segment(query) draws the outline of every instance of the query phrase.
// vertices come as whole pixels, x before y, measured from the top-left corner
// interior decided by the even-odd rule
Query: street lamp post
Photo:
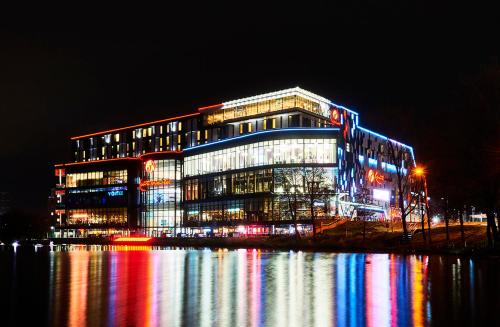
[[[431,243],[431,228],[430,215],[430,211],[428,199],[428,192],[426,176],[424,168],[420,167],[416,167],[414,170],[415,175],[418,177],[422,178],[424,187],[424,199],[425,207],[427,215],[427,221],[428,229],[429,243]]]

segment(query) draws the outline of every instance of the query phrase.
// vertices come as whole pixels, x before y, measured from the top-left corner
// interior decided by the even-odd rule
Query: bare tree
[[[358,202],[364,204],[372,204],[373,200],[370,196],[370,190],[366,187],[361,187],[358,193],[357,194]],[[366,212],[361,212],[358,210],[357,214],[362,217],[363,225],[363,243],[365,243],[366,237],[366,219],[368,215]]]
[[[304,183],[304,189],[303,196],[309,208],[310,216],[312,222],[313,232],[313,237],[316,237],[316,230],[315,226],[317,211],[317,204],[323,204],[323,210],[326,211],[326,207],[335,191],[335,187],[333,181],[329,181],[325,168],[321,167],[303,167],[301,170],[302,176]]]
[[[326,169],[322,167],[293,167],[289,168],[283,168],[276,170],[275,177],[276,186],[274,191],[278,196],[280,203],[284,205],[284,210],[288,212],[294,223],[295,229],[295,233],[299,236],[298,227],[298,213],[300,208],[308,208],[313,229],[313,236],[316,236],[315,224],[317,216],[319,210],[327,211],[326,207],[335,190],[333,182],[328,178]],[[323,204],[322,209],[319,205]]]
[[[410,158],[411,154],[408,148],[397,142],[389,139],[387,141],[387,155],[388,159],[396,168],[396,178],[398,197],[398,205],[401,212],[401,217],[404,237],[407,238],[408,234],[407,223],[407,218],[418,206],[416,204],[419,192],[417,192],[415,181],[412,175],[411,166],[403,167],[403,163],[409,162],[408,158]]]
[[[285,205],[285,210],[289,213],[294,225],[296,239],[301,237],[298,230],[298,209],[303,196],[303,179],[300,167],[293,167],[291,168],[282,168],[275,171],[275,187],[274,191],[278,196],[280,203]]]

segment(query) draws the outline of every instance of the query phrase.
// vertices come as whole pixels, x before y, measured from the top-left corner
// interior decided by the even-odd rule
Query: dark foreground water
[[[361,326],[482,325],[495,326],[500,324],[500,261],[492,259],[473,259],[444,256],[407,256],[384,254],[318,253],[300,252],[272,252],[256,250],[181,250],[132,247],[69,246],[54,248],[52,252],[46,247],[34,251],[33,247],[23,246],[14,253],[11,246],[0,249],[1,326],[14,325],[98,326],[103,325],[134,326],[300,326]]]

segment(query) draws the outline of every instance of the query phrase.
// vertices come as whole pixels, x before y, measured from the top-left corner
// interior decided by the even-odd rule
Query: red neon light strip
[[[114,242],[147,242],[153,239],[150,237],[119,237],[115,239]]]
[[[161,123],[165,122],[193,116],[199,115],[198,111],[197,113],[194,113],[165,119],[149,122],[119,128],[107,130],[99,132],[84,135],[71,137],[70,139],[73,140],[104,134],[111,133],[124,130],[150,125]]]
[[[135,157],[126,157],[124,158],[116,158],[110,159],[96,160],[80,162],[68,163],[59,164],[55,164],[54,167],[72,166],[76,165],[87,164],[93,164],[97,163],[114,161],[127,160],[139,160],[139,158]]]
[[[153,180],[141,181],[139,185],[139,189],[144,192],[148,190],[146,189],[149,187],[156,186],[171,185],[172,183],[172,181],[168,179],[162,179],[164,180],[159,180],[157,181]]]
[[[198,111],[202,111],[206,110],[219,108],[223,106],[223,104],[215,104],[217,105],[212,105],[203,107],[199,107],[198,110]]]
[[[180,151],[174,150],[175,151],[167,150],[165,151],[159,151],[146,153],[139,155],[139,158],[145,157],[150,155],[161,154],[182,154],[183,152],[184,151]]]

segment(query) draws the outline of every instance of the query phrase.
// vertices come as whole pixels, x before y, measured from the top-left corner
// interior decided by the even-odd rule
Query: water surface
[[[72,326],[269,326],[375,326],[478,325],[490,318],[495,318],[489,325],[499,325],[500,302],[497,295],[500,290],[500,265],[497,260],[473,259],[448,256],[408,256],[385,254],[289,252],[278,252],[254,250],[212,250],[168,249],[132,247],[71,246],[37,249],[25,246],[13,251],[11,247],[0,250],[0,288],[4,321],[11,325],[22,325],[36,319],[37,325]]]

